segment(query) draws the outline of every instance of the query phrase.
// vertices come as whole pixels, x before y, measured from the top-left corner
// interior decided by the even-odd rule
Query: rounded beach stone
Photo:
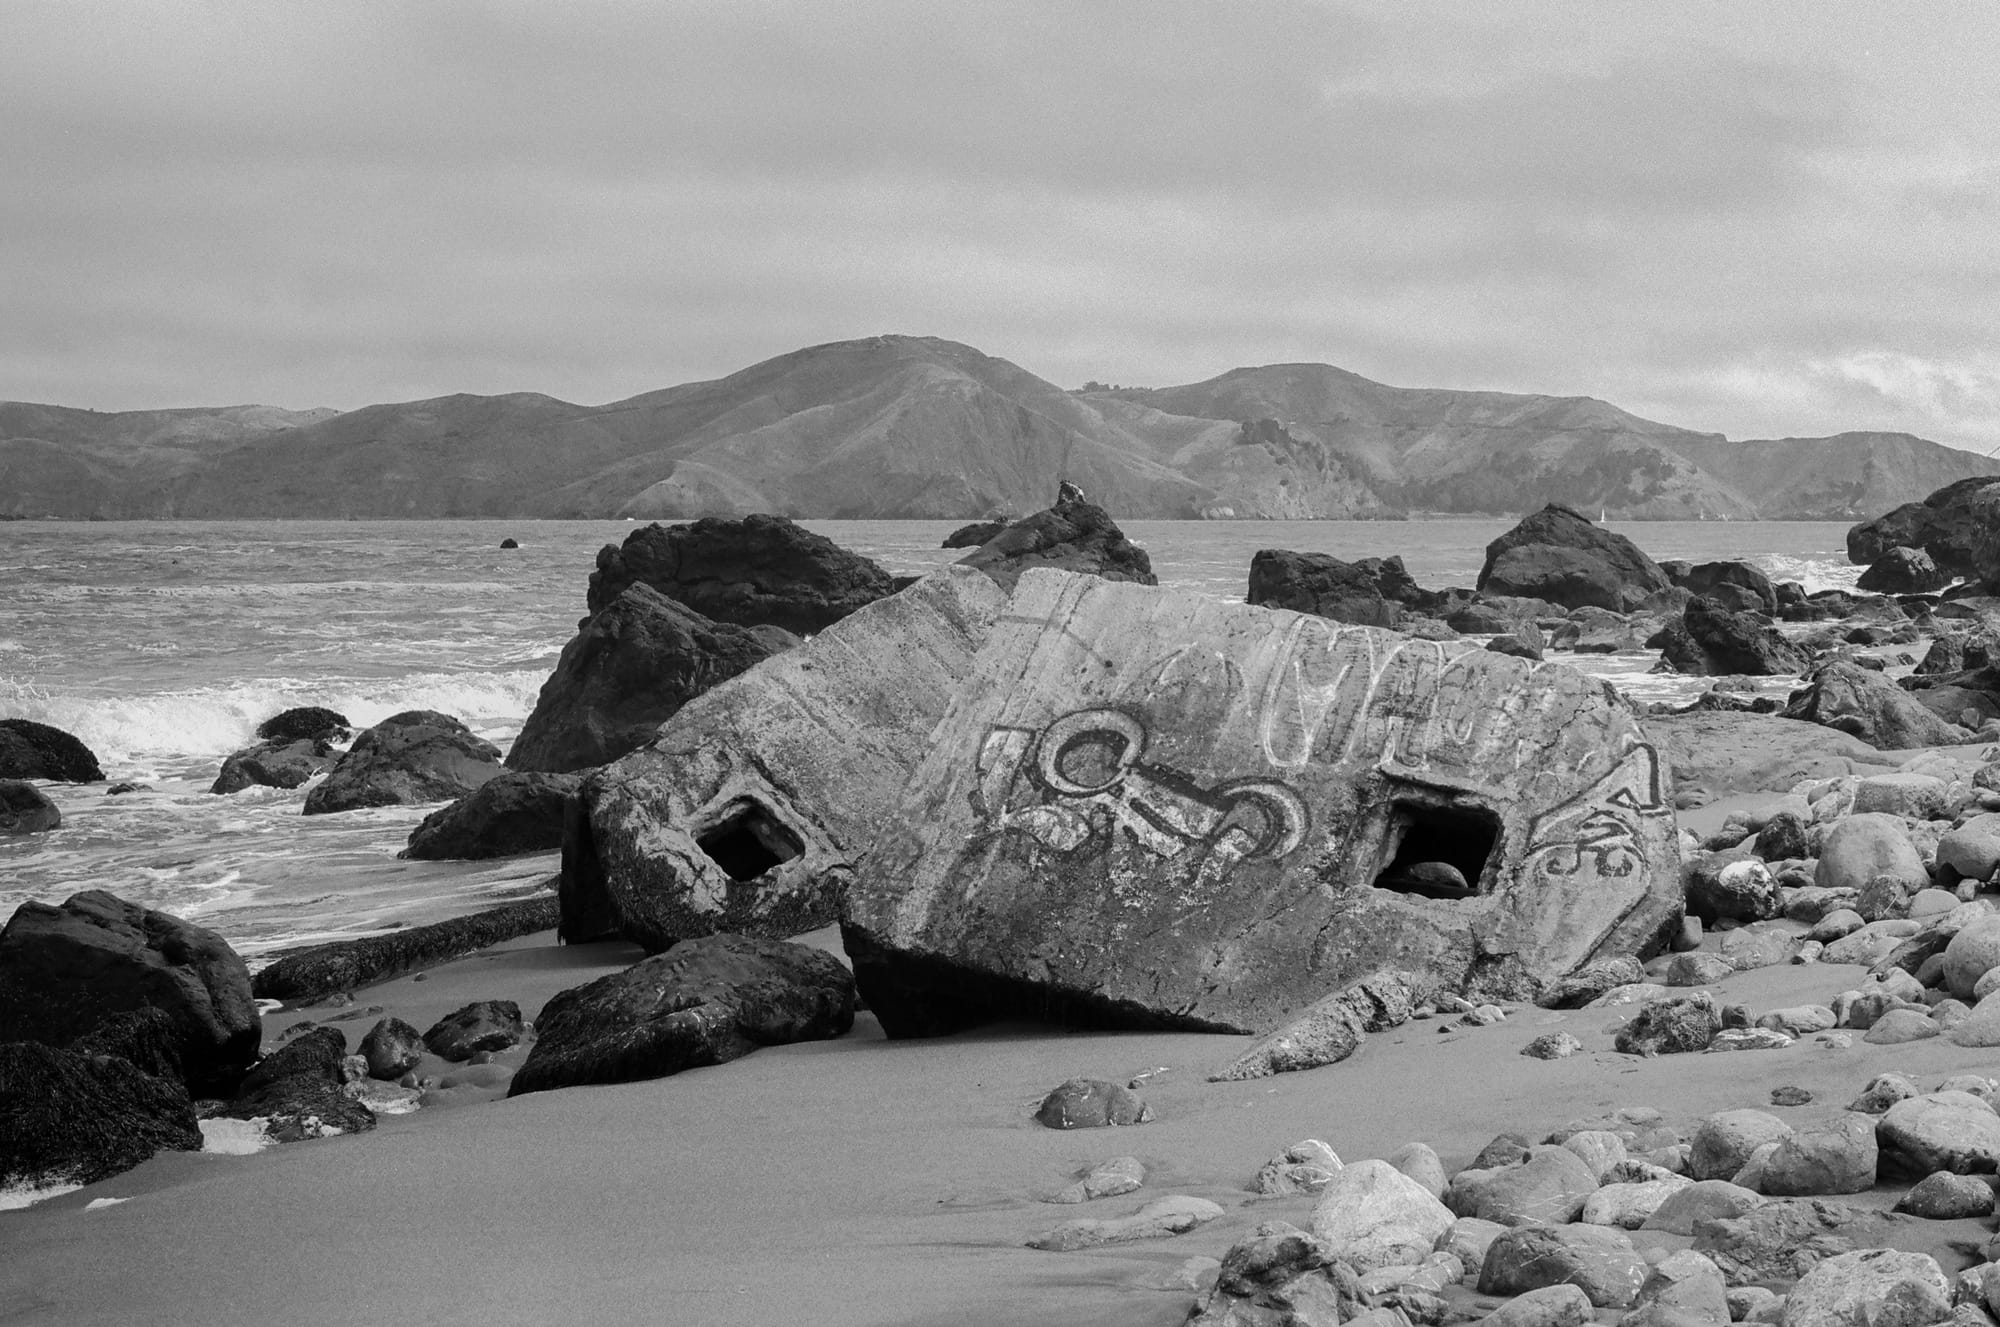
[[[1715,1113],[1703,1119],[1693,1137],[1690,1158],[1691,1173],[1696,1180],[1729,1179],[1737,1174],[1760,1145],[1777,1142],[1793,1134],[1792,1125],[1762,1110],[1742,1109]]]
[[[1605,1184],[1586,1198],[1578,1217],[1582,1223],[1617,1227],[1629,1230],[1641,1228],[1669,1198],[1694,1182],[1680,1175],[1637,1182]]]
[[[1627,1153],[1624,1143],[1617,1134],[1607,1130],[1584,1130],[1569,1135],[1559,1145],[1578,1156],[1589,1168],[1594,1178],[1601,1183],[1608,1171],[1627,1160]]]
[[[1846,907],[1837,908],[1823,916],[1808,933],[1809,939],[1830,943],[1851,934],[1866,924],[1866,919],[1856,910]]]
[[[1944,952],[1944,977],[1946,986],[1952,994],[1961,998],[1974,998],[1976,987],[1981,978],[2000,965],[2000,914],[1992,914],[1961,927],[1946,946]]]
[[[1643,1225],[1642,1229],[1680,1235],[1691,1235],[1698,1222],[1736,1218],[1766,1202],[1761,1195],[1725,1180],[1702,1180],[1669,1196]]]
[[[62,820],[60,810],[53,801],[31,783],[22,780],[0,779],[0,834],[25,834],[43,832],[59,827]]]
[[[1476,1269],[1482,1265],[1488,1248],[1493,1240],[1507,1228],[1500,1223],[1479,1218],[1461,1217],[1455,1220],[1436,1244],[1436,1252],[1450,1254],[1458,1259],[1463,1267]]]
[[[1344,1165],[1330,1145],[1319,1139],[1306,1139],[1292,1145],[1263,1165],[1254,1182],[1255,1191],[1266,1196],[1313,1192],[1321,1190]]]
[[[1102,1161],[1046,1201],[1057,1204],[1072,1204],[1129,1193],[1143,1186],[1146,1176],[1145,1166],[1136,1157],[1122,1156]]]
[[[1105,1080],[1070,1079],[1051,1091],[1038,1106],[1034,1118],[1047,1128],[1070,1129],[1133,1125],[1150,1121],[1153,1117],[1150,1107],[1123,1085]]]
[[[1961,901],[1955,893],[1946,889],[1933,887],[1920,890],[1910,898],[1908,914],[1912,919],[1924,920],[1945,915],[1958,907]]]
[[[1941,1220],[1984,1217],[1993,1213],[1995,1202],[1992,1182],[1983,1177],[1941,1171],[1932,1173],[1916,1184],[1897,1205],[1896,1210],[1926,1219]]]
[[[1783,1327],[1927,1327],[1951,1316],[1951,1287],[1942,1270],[1930,1255],[1877,1248],[1838,1254],[1825,1259],[1801,1276],[1787,1298]]]
[[[1574,1219],[1586,1198],[1598,1187],[1596,1177],[1580,1158],[1559,1146],[1541,1145],[1532,1148],[1525,1162],[1488,1171],[1465,1170],[1453,1177],[1446,1198],[1454,1212],[1511,1225],[1526,1223],[1560,1224]]]
[[[1951,866],[1963,879],[1984,880],[1990,878],[2000,865],[2000,814],[1988,812],[1974,816],[1942,835],[1938,845],[1936,859],[1940,865]]]
[[[1442,1198],[1447,1182],[1446,1172],[1439,1156],[1429,1145],[1421,1142],[1411,1142],[1398,1149],[1388,1157],[1389,1164],[1420,1185],[1434,1197]]]
[[[1878,1150],[1873,1117],[1845,1111],[1837,1117],[1806,1127],[1779,1141],[1764,1165],[1759,1191],[1772,1196],[1798,1196],[1859,1193],[1872,1188],[1877,1178]]]
[[[1877,1126],[1877,1138],[1887,1160],[1892,1157],[1910,1172],[1921,1175],[1940,1170],[1962,1173],[2000,1171],[2000,1117],[1984,1100],[1968,1093],[1954,1091],[1925,1094],[1896,1102],[1883,1114]]]
[[[1941,1029],[1924,1010],[1908,1007],[1897,1007],[1889,1010],[1868,1029],[1863,1038],[1866,1043],[1881,1045],[1893,1045],[1940,1036]]]
[[[1722,980],[1735,970],[1734,964],[1718,952],[1697,952],[1678,954],[1670,961],[1665,975],[1666,985],[1673,987],[1687,987],[1711,985]]]
[[[1855,814],[1879,812],[1911,820],[1928,820],[1944,815],[1948,797],[1947,785],[1940,779],[1927,774],[1896,772],[1863,778],[1855,789],[1852,809]]]
[[[1328,1245],[1334,1255],[1361,1273],[1400,1263],[1420,1263],[1453,1226],[1454,1214],[1422,1186],[1383,1160],[1366,1160],[1344,1167],[1322,1189],[1312,1217],[1310,1232]]]
[[[1826,831],[1815,871],[1815,884],[1827,888],[1860,890],[1871,878],[1881,874],[1892,875],[1914,890],[1929,884],[1928,874],[1900,819],[1892,815],[1875,813],[1849,815]]]
[[[1846,1110],[1871,1114],[1881,1114],[1894,1104],[1920,1095],[1922,1090],[1913,1079],[1899,1073],[1883,1073],[1870,1080],[1859,1096],[1847,1106]]]
[[[1504,1303],[1479,1321],[1478,1327],[1581,1327],[1592,1318],[1593,1306],[1587,1293],[1580,1287],[1565,1283],[1523,1293]]]
[[[1518,1294],[1559,1284],[1573,1284],[1583,1289],[1595,1307],[1622,1307],[1633,1303],[1650,1269],[1623,1231],[1603,1226],[1580,1225],[1547,1226],[1531,1225],[1508,1230],[1494,1240],[1481,1267],[1477,1288],[1481,1294]]]
[[[1721,1270],[1705,1255],[1689,1250],[1677,1250],[1654,1264],[1640,1289],[1635,1303],[1642,1308],[1650,1306],[1673,1311],[1681,1322],[1692,1321],[1725,1324],[1730,1321],[1728,1290]]]

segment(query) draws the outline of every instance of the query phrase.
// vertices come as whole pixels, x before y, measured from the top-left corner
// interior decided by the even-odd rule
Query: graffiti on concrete
[[[1148,733],[1138,719],[1116,709],[1094,708],[1067,713],[1040,730],[996,726],[988,732],[979,754],[975,808],[993,828],[1025,832],[1049,850],[1067,856],[1112,855],[1115,865],[1135,865],[1134,855],[1151,859],[1154,865],[1193,869],[1196,880],[1219,878],[1244,860],[1285,858],[1302,843],[1310,821],[1304,802],[1291,788],[1276,780],[1247,778],[1206,785],[1181,771],[1144,759]]]
[[[1603,776],[1565,802],[1537,816],[1529,831],[1527,869],[1551,876],[1570,876],[1586,870],[1600,877],[1625,877],[1646,866],[1642,819],[1668,815],[1657,753],[1650,745],[1635,742]]]

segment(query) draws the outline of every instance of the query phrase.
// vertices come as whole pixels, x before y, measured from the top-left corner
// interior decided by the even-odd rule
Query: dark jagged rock
[[[91,1032],[107,1017],[151,1006],[171,1016],[179,1033],[181,1061],[195,1095],[226,1094],[256,1056],[262,1028],[243,961],[217,934],[162,912],[146,909],[99,890],[74,895],[59,906],[25,902],[0,932],[0,1041],[29,1040],[60,1046]]]
[[[15,779],[0,779],[0,834],[22,834],[44,832],[59,827],[62,820],[60,810],[52,800],[31,783]]]
[[[1679,622],[1668,625],[1662,647],[1663,662],[1679,673],[1704,676],[1750,675],[1761,676],[1802,674],[1809,665],[1807,655],[1764,618],[1751,612],[1733,611],[1715,599],[1699,596],[1688,603]]]
[[[0,778],[78,783],[100,782],[105,777],[94,753],[78,738],[58,728],[29,719],[0,719]]]
[[[424,860],[473,860],[555,850],[562,844],[566,800],[581,782],[581,775],[507,771],[468,795],[428,815],[411,833],[401,857]]]
[[[344,740],[352,730],[351,721],[343,714],[324,707],[309,706],[288,709],[260,723],[255,735],[262,740],[284,743],[324,738],[334,741]]]
[[[382,1080],[394,1080],[415,1069],[426,1049],[421,1033],[410,1024],[394,1017],[381,1019],[364,1035],[358,1052],[365,1058],[369,1077]]]
[[[377,982],[429,964],[463,956],[509,939],[556,927],[559,919],[559,900],[552,894],[506,904],[467,916],[378,936],[313,946],[284,953],[254,976],[250,986],[258,998],[303,1002]]]
[[[590,613],[598,613],[634,583],[644,583],[714,621],[746,626],[772,625],[800,635],[819,631],[859,608],[894,591],[889,574],[877,564],[779,516],[751,515],[739,519],[709,518],[675,526],[648,525],[629,534],[622,545],[605,545],[589,582],[587,601]]]
[[[210,794],[231,794],[252,786],[267,786],[287,789],[299,787],[334,764],[338,754],[326,736],[289,739],[274,739],[233,753],[226,758],[219,774],[209,790]]]
[[[174,1018],[164,1010],[148,1006],[111,1015],[103,1020],[90,1032],[70,1043],[67,1049],[81,1055],[115,1055],[127,1060],[146,1073],[186,1085],[182,1037]]]
[[[437,712],[417,710],[395,714],[361,733],[328,776],[307,795],[302,814],[327,814],[366,807],[442,801],[466,795],[502,772],[499,749],[472,734],[460,721]]]
[[[525,1032],[520,1009],[515,1002],[507,1000],[483,1000],[467,1005],[449,1014],[423,1033],[423,1041],[428,1049],[441,1058],[455,1062],[467,1060],[477,1053],[503,1051],[519,1043]]]
[[[1896,595],[1923,594],[1939,591],[1952,584],[1954,578],[1940,569],[1925,550],[1897,546],[1888,550],[1867,567],[1857,580],[1856,588],[1866,592]]]
[[[1615,1035],[1615,1047],[1619,1052],[1644,1056],[1705,1051],[1721,1030],[1722,1022],[1712,998],[1704,991],[1693,995],[1645,1002],[1638,1011]]]
[[[297,1037],[257,1064],[245,1078],[236,1096],[219,1113],[229,1118],[265,1120],[265,1132],[280,1143],[368,1131],[376,1126],[374,1113],[342,1091],[346,1050],[345,1034],[337,1027],[318,1026]]]
[[[505,537],[499,544],[500,549],[505,550],[517,550],[520,546],[518,541],[511,537]]]
[[[840,1037],[851,1028],[856,1000],[852,978],[840,962],[825,952],[788,942],[732,934],[719,934],[688,940],[625,971],[558,994],[543,1008],[536,1022],[537,1041],[510,1085],[509,1096],[580,1084],[622,1082],[670,1075],[692,1067],[725,1063],[763,1046]]]
[[[1551,985],[1536,1002],[1545,1008],[1558,1009],[1579,1008],[1618,986],[1640,983],[1645,980],[1644,968],[1635,957],[1621,955],[1584,965]]]
[[[1476,587],[1481,592],[1541,598],[1568,608],[1592,606],[1620,612],[1630,611],[1672,587],[1663,569],[1628,539],[1600,528],[1579,512],[1562,504],[1549,504],[1489,544]]]
[[[163,1150],[199,1151],[203,1140],[188,1093],[179,1081],[149,1074],[122,1057],[60,1049],[37,1042],[0,1042],[0,1189],[20,1184],[39,1187],[91,1183],[128,1170]]]
[[[1752,564],[1738,560],[1708,562],[1690,566],[1682,573],[1671,578],[1674,585],[1688,590],[1696,596],[1712,598],[1733,612],[1760,612],[1773,616],[1778,611],[1778,597],[1775,587],[1763,571]]]
[[[1928,746],[1955,745],[1969,739],[1966,730],[1934,714],[1922,702],[1879,673],[1871,672],[1847,660],[1833,659],[1814,668],[1805,686],[1792,694],[1783,716],[1819,724],[1850,734],[1884,751]]]
[[[1919,501],[1906,504],[1849,529],[1846,539],[1848,559],[1854,565],[1873,565],[1898,547],[1925,550],[1940,574],[1991,584],[1996,571],[2000,571],[2000,478],[1977,476],[1948,484]]]
[[[1400,557],[1366,558],[1349,563],[1322,553],[1267,549],[1254,553],[1249,573],[1247,603],[1293,610],[1351,624],[1393,628],[1401,622],[1406,606],[1420,598],[1423,593],[1408,574]]]
[[[566,647],[506,759],[509,769],[568,772],[606,764],[649,742],[663,724],[693,698],[797,642],[797,638],[775,625],[749,627],[713,622],[647,584],[635,583],[585,622]]]
[[[1008,520],[989,520],[969,523],[953,531],[945,538],[940,546],[945,549],[971,549],[979,547],[989,541],[1008,526]]]
[[[1106,580],[1157,585],[1148,555],[1129,540],[1104,509],[1089,502],[1075,486],[1064,483],[1054,506],[1016,521],[958,562],[985,573],[1004,589],[1012,590],[1025,570],[1038,567],[1091,574]]]
[[[842,932],[862,993],[890,1036],[933,1035],[988,1018],[1027,1015],[1083,1024],[1271,1033],[1266,1062],[1292,1067],[1419,992],[1471,989],[1525,999],[1587,960],[1655,947],[1683,914],[1672,816],[1654,750],[1626,703],[1574,670],[1249,605],[1044,571],[1024,577],[996,621],[960,691],[848,885]],[[1395,887],[1412,866],[1445,860],[1478,890],[1469,898],[1433,899]],[[1386,1004],[1334,1008],[1378,977]],[[1538,751],[1530,778],[1517,750]]]
[[[1937,635],[1913,671],[1914,682],[1905,682],[1906,686],[1914,687],[1926,684],[1929,678],[1943,682],[1956,680],[1958,674],[1988,668],[2000,659],[2000,643],[1990,630]]]

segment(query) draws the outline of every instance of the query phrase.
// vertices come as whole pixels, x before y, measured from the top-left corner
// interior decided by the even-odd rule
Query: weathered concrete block
[[[1183,593],[1047,572],[1024,575],[910,779],[908,800],[883,823],[849,890],[843,932],[863,993],[891,1035],[928,1035],[1001,1013],[1051,1014],[1087,1024],[1266,1030],[1377,974],[1413,974],[1440,987],[1523,999],[1594,958],[1657,945],[1683,911],[1675,828],[1660,759],[1630,709],[1603,685],[1566,667]],[[1431,889],[1436,861],[1456,867],[1466,892]]]

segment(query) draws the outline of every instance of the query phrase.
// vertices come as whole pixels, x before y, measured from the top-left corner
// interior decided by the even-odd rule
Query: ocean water
[[[0,837],[0,918],[28,899],[52,902],[97,887],[215,928],[244,954],[442,919],[530,892],[557,868],[554,853],[493,863],[418,863],[394,857],[429,806],[301,817],[305,790],[254,789],[223,797],[206,792],[227,753],[253,742],[256,723],[292,705],[328,705],[363,727],[406,708],[451,713],[505,750],[585,609],[585,586],[599,548],[633,528],[622,521],[0,523],[0,716],[35,719],[77,734],[97,752],[110,782],[139,782],[143,790],[112,797],[99,785],[43,785],[64,813],[63,826],[47,834]],[[1400,522],[1126,522],[1127,533],[1149,552],[1162,583],[1240,600],[1253,552],[1270,546],[1348,557],[1400,555],[1420,585],[1472,585],[1488,542],[1513,524],[1503,519]],[[1657,559],[1743,558],[1811,590],[1852,584],[1859,571],[1844,561],[1845,525],[1817,523],[1613,523]],[[922,573],[962,556],[937,546],[957,522],[806,522],[807,526],[899,573]],[[1653,655],[1575,656],[1574,663],[1645,700],[1692,696],[1704,683],[1649,675]]]

